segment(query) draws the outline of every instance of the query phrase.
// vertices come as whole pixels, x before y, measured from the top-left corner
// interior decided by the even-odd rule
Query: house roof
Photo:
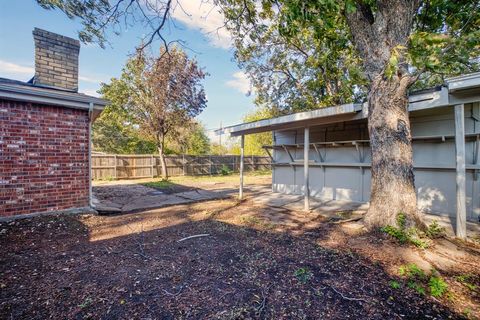
[[[363,119],[368,118],[368,103],[362,104],[348,104],[329,107],[267,119],[230,126],[216,130],[217,135],[228,133],[233,136],[278,130],[283,130],[304,127],[308,124],[309,126]],[[480,101],[480,72],[447,79],[444,86],[437,87],[412,93],[409,95],[409,111],[411,112],[448,106],[463,103],[468,103]]]
[[[92,107],[92,121],[100,114],[103,109],[109,102],[103,99],[83,94],[62,89],[35,85],[29,82],[25,82],[4,78],[0,78],[0,98],[4,98],[19,101],[26,101],[36,103],[59,106],[69,108],[88,110]]]

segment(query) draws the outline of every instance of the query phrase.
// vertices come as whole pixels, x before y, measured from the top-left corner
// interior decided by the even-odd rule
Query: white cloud
[[[209,39],[210,43],[216,47],[227,49],[231,48],[232,42],[230,34],[224,26],[224,18],[222,13],[220,13],[218,6],[214,5],[212,0],[179,0],[179,2],[172,11],[173,18],[185,24],[190,28],[199,30]]]
[[[80,92],[90,96],[99,97],[101,96],[98,94],[96,89],[82,89],[84,90],[80,90]]]
[[[244,94],[249,94],[251,91],[251,86],[250,81],[245,73],[241,71],[237,72],[236,72],[232,75],[233,79],[226,81],[226,85],[229,87],[233,88]]]
[[[3,77],[13,78],[16,77],[25,77],[25,75],[31,76],[32,78],[35,73],[35,69],[32,67],[28,66],[24,66],[14,63],[3,60],[0,60],[0,76]]]
[[[92,83],[99,84],[99,83],[103,81],[102,80],[88,76],[85,76],[79,75],[79,80]]]

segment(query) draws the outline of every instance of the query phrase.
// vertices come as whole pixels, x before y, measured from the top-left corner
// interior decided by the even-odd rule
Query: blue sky
[[[226,30],[215,31],[221,24],[222,17],[215,10],[210,11],[209,4],[201,4],[202,0],[182,0],[182,6],[189,15],[178,9],[173,12],[176,27],[170,27],[167,36],[170,40],[183,39],[191,50],[185,49],[190,56],[196,58],[209,74],[204,84],[208,99],[208,106],[198,118],[209,129],[219,127],[221,121],[224,126],[239,123],[245,113],[254,109],[253,98],[246,96],[250,84],[233,60],[233,52],[230,46],[230,39]],[[81,28],[78,21],[68,19],[62,12],[42,9],[34,0],[22,0],[14,1],[0,0],[0,76],[25,81],[33,77],[34,57],[34,48],[32,30],[37,27],[72,37],[77,38],[77,31]],[[89,94],[95,94],[100,82],[108,82],[110,77],[118,77],[125,62],[146,31],[139,26],[133,26],[128,29],[123,29],[120,36],[113,35],[109,37],[112,46],[102,49],[95,45],[82,45],[80,52],[79,91]],[[152,49],[158,48],[158,42]]]

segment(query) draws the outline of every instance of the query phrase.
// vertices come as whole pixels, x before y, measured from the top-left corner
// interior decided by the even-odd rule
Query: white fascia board
[[[468,89],[478,87],[480,86],[480,72],[476,72],[478,73],[473,73],[466,75],[459,76],[446,79],[446,83],[450,92],[455,92],[455,91]]]
[[[269,131],[273,129],[277,126],[303,121],[321,118],[330,117],[352,113],[356,113],[362,110],[362,104],[345,104],[343,105],[323,108],[315,110],[291,114],[270,119],[261,120],[237,125],[232,126],[216,130],[217,135],[222,134],[229,133],[232,135],[238,135],[261,129],[263,131]]]
[[[416,94],[409,96],[409,104],[408,108],[409,112],[427,109],[440,107],[449,105],[449,95],[448,88],[442,86],[440,90]]]
[[[463,103],[470,103],[480,101],[480,72],[470,74],[446,79],[446,86],[442,86],[439,90],[420,92],[409,96],[409,104],[408,108],[410,112],[415,111],[441,107]],[[307,121],[321,118],[325,118],[359,112],[355,119],[362,119],[368,117],[368,104],[364,103],[362,108],[362,104],[348,104],[320,109],[306,112],[297,113],[285,116],[236,125],[216,130],[216,134],[230,133],[230,135],[235,136],[257,132],[273,131],[277,126],[287,127],[290,123],[295,128],[295,122]],[[335,119],[331,118],[333,123]]]

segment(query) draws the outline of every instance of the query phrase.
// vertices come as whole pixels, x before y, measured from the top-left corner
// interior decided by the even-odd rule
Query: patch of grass
[[[428,285],[429,285],[430,294],[434,297],[441,297],[448,289],[448,284],[437,274],[438,275],[433,275],[430,277]]]
[[[404,244],[409,243],[419,248],[424,249],[428,248],[428,243],[420,238],[418,230],[415,228],[406,228],[406,215],[403,213],[399,213],[397,216],[397,226],[393,226],[389,225],[381,228],[380,230],[385,233],[396,239],[400,244]]]
[[[175,185],[174,184],[174,183],[169,180],[158,180],[160,181],[155,181],[143,183],[145,186],[154,188],[159,189],[168,189]]]
[[[407,286],[412,289],[413,289],[418,293],[422,295],[425,295],[425,288],[419,283],[415,281],[411,280],[412,281],[408,281]]]
[[[409,237],[409,242],[416,246],[417,248],[424,249],[428,248],[429,244],[425,241],[415,237]]]
[[[224,163],[220,169],[220,174],[224,176],[226,176],[231,174],[234,172],[226,165]]]
[[[406,233],[398,228],[390,225],[388,225],[386,226],[381,228],[381,231],[385,233],[386,233],[392,237],[393,237],[398,240],[401,244],[404,244],[408,242],[408,237]]]
[[[462,313],[463,313],[463,314],[467,319],[471,319],[471,316],[473,312],[472,309],[468,308],[465,308]]]
[[[313,275],[309,269],[307,268],[298,268],[294,273],[294,274],[298,281],[304,284],[308,282],[313,276]]]
[[[439,225],[437,221],[436,220],[428,226],[425,232],[425,233],[427,237],[432,239],[439,238],[444,236],[446,232],[445,228]]]
[[[394,280],[390,281],[390,287],[394,289],[398,289],[401,288],[401,284],[397,281]]]
[[[276,226],[275,225],[259,218],[254,216],[242,216],[240,219],[241,223],[248,225],[255,225],[268,229],[272,229]]]
[[[427,287],[431,296],[439,298],[443,296],[448,290],[448,285],[436,270],[432,270],[430,275],[428,277],[425,272],[415,264],[411,263],[411,264],[400,266],[399,271],[400,275],[406,277],[407,281],[407,286],[412,289],[423,295],[425,294]]]
[[[251,171],[247,173],[247,175],[252,176],[260,176],[271,175],[272,173],[272,171],[270,170],[254,170],[256,171]]]
[[[413,263],[409,263],[411,264],[400,266],[399,270],[399,274],[406,277],[410,279],[424,279],[426,276],[424,271],[415,264]]]
[[[461,274],[463,275],[456,276],[455,279],[462,284],[472,291],[476,291],[478,287],[478,286],[472,283],[472,280],[474,276],[470,274]]]
[[[82,309],[89,307],[87,306],[90,306],[93,302],[94,301],[90,298],[86,298],[84,302],[77,306]]]

